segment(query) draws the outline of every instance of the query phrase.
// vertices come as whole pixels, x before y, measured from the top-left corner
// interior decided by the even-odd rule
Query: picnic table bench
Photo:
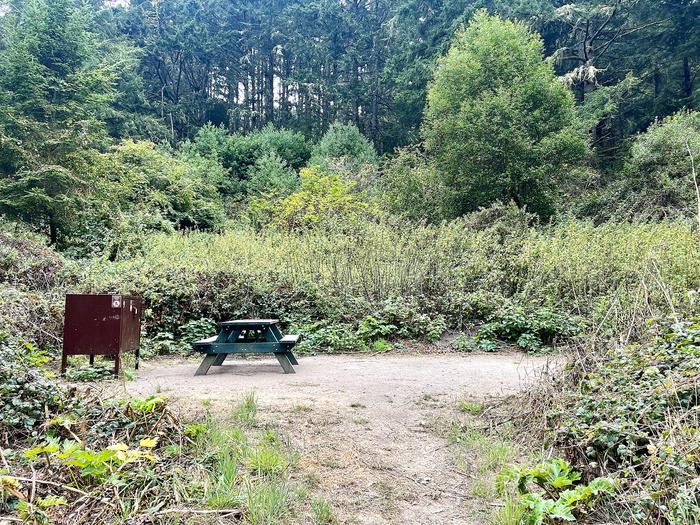
[[[217,335],[192,343],[193,349],[206,354],[195,375],[205,375],[211,366],[221,366],[228,355],[235,354],[264,353],[273,353],[286,374],[295,373],[293,366],[299,364],[292,352],[293,347],[300,341],[300,335],[284,335],[279,327],[279,321],[275,319],[240,319],[220,323],[220,330]]]

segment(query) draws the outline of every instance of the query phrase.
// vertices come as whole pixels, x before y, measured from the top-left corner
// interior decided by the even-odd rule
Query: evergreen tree
[[[104,126],[100,119],[113,97],[112,68],[96,61],[90,35],[87,30],[87,15],[71,0],[27,0],[13,3],[11,11],[2,18],[5,47],[0,52],[0,211],[13,218],[21,218],[48,233],[51,244],[57,243],[61,233],[67,229],[71,214],[79,207],[83,186],[81,176],[90,157],[83,152],[105,141]]]

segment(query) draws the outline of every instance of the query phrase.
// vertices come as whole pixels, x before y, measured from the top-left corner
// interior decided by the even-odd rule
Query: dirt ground
[[[400,355],[343,355],[302,357],[296,374],[285,375],[275,360],[249,360],[229,358],[223,366],[211,368],[207,376],[193,377],[198,362],[151,362],[144,365],[137,380],[126,384],[129,394],[143,396],[159,392],[186,409],[199,410],[205,405],[213,412],[231,410],[246,392],[254,391],[257,396],[260,422],[272,424],[288,437],[300,456],[299,475],[317,480],[319,492],[333,505],[340,522],[367,525],[436,525],[485,523],[484,502],[469,495],[470,472],[456,469],[450,453],[443,424],[459,399],[493,397],[511,393],[524,386],[549,363],[547,358],[530,358],[522,354],[472,354]]]

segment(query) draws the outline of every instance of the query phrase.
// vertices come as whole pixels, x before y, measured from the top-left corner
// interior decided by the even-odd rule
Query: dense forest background
[[[518,1],[249,1],[189,0],[106,2],[62,0],[12,0],[2,4],[0,26],[0,206],[6,217],[46,233],[51,243],[66,249],[77,237],[84,253],[107,249],[97,223],[114,233],[116,210],[142,211],[153,219],[154,190],[180,195],[168,203],[165,221],[176,228],[219,229],[227,217],[241,217],[239,203],[257,193],[290,193],[296,184],[283,174],[329,159],[354,157],[354,188],[391,196],[378,206],[411,218],[435,221],[453,218],[500,200],[528,208],[542,218],[570,214],[604,220],[690,216],[695,199],[688,160],[679,129],[697,129],[697,119],[691,112],[666,123],[666,130],[640,140],[640,135],[661,118],[696,108],[700,47],[700,5],[695,1],[597,0],[572,3],[540,0]],[[468,78],[467,70],[444,74],[449,93],[439,87],[438,59],[460,43],[454,36],[481,10],[518,22],[521,42],[514,48],[498,27],[493,34],[500,42],[488,56],[472,53],[481,66],[496,72],[493,78]],[[571,91],[572,98],[534,113],[530,80],[554,76]],[[483,94],[503,89],[522,97],[516,109],[485,103],[467,118],[459,112]],[[134,181],[134,157],[168,173],[162,181]],[[539,134],[551,125],[578,135],[559,151]],[[665,144],[679,165],[660,176],[647,152],[661,152]],[[474,124],[483,137],[460,135],[460,120]],[[498,140],[480,124],[500,122]],[[521,54],[529,37],[537,40],[530,56]],[[373,167],[358,178],[359,164]],[[248,187],[255,171],[264,177]],[[470,152],[453,147],[467,144]]]
[[[335,120],[355,124],[373,143],[381,154],[418,141],[427,88],[437,58],[447,51],[454,32],[480,8],[524,22],[543,37],[546,56],[573,87],[578,102],[596,120],[595,139],[601,153],[615,156],[628,137],[646,128],[654,119],[694,105],[698,50],[697,22],[700,8],[693,0],[658,1],[620,0],[575,2],[455,0],[443,1],[266,1],[172,0],[166,1],[72,2],[75,12],[61,15],[63,2],[47,2],[46,22],[67,51],[73,43],[83,46],[65,67],[100,66],[109,68],[115,92],[112,114],[106,116],[111,136],[179,141],[192,137],[208,121],[234,131],[252,131],[269,123],[303,132],[308,138],[318,138]],[[42,2],[15,1],[7,8],[21,18],[18,23],[31,24],[31,10],[43,11]],[[11,39],[12,32],[6,27],[3,40]]]

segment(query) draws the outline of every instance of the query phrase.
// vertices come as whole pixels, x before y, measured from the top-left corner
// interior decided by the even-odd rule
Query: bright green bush
[[[291,231],[301,231],[320,226],[355,224],[361,219],[371,215],[372,211],[369,205],[359,197],[357,193],[353,193],[353,184],[344,182],[339,176],[316,167],[302,169],[300,173],[300,185],[299,190],[289,195],[271,209],[273,223]]]
[[[557,458],[532,467],[517,466],[505,469],[497,476],[497,489],[503,495],[515,493],[516,501],[523,519],[518,525],[547,525],[568,522],[585,521],[587,515],[596,505],[603,496],[612,494],[615,490],[616,485],[613,479],[605,477],[594,478],[588,483],[581,483],[581,473],[575,470],[567,461]]]
[[[428,93],[426,113],[422,131],[427,151],[442,174],[451,199],[453,216],[458,216],[499,200],[512,201],[543,217],[552,216],[561,197],[560,192],[575,172],[575,167],[587,150],[586,139],[576,117],[574,97],[567,87],[557,79],[552,66],[544,61],[543,43],[539,35],[530,31],[525,23],[506,20],[479,11],[466,28],[457,32],[448,53],[440,59]]]
[[[143,236],[149,232],[158,231],[171,232],[184,229],[219,230],[224,226],[225,214],[219,190],[225,183],[226,174],[218,163],[198,156],[177,154],[148,142],[127,141],[96,157],[89,176],[91,184],[90,197],[73,225],[70,240],[64,243],[68,255],[82,257],[106,254],[113,257],[121,250],[138,247]]]

